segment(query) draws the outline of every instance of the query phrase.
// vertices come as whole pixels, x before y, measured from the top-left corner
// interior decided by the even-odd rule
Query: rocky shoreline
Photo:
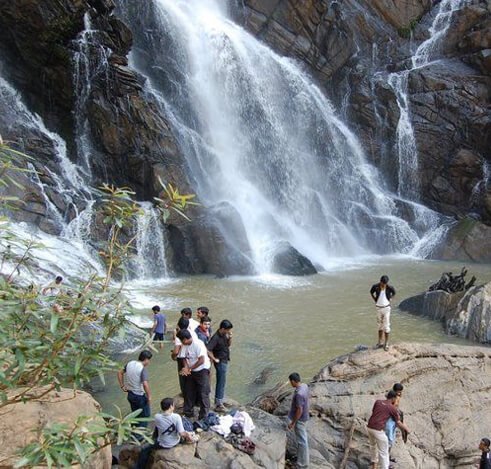
[[[414,469],[419,468],[432,469],[452,467],[469,467],[477,457],[476,445],[481,437],[489,433],[488,423],[491,419],[491,347],[402,343],[392,346],[388,352],[379,349],[358,351],[335,358],[323,367],[309,383],[311,397],[310,420],[308,427],[311,449],[311,467],[361,469],[369,466],[369,450],[366,425],[374,400],[382,397],[395,382],[401,382],[405,388],[401,406],[411,433],[406,445],[399,437],[391,454],[397,459],[397,468]],[[196,445],[182,445],[170,450],[156,451],[152,468],[281,468],[285,467],[285,456],[295,454],[290,432],[285,431],[285,418],[290,405],[292,389],[287,383],[279,383],[276,387],[260,396],[250,406],[244,406],[253,419],[257,429],[250,436],[257,445],[256,453],[250,456],[235,449],[220,436],[211,432],[204,432]],[[23,439],[19,441],[17,419],[12,419],[9,425],[4,418],[0,427],[0,459],[7,457],[6,451],[11,451],[35,435],[28,431],[41,421],[45,423],[73,418],[79,413],[80,405],[96,410],[99,406],[87,393],[67,391],[61,393],[71,393],[68,400],[56,393],[55,400],[60,400],[62,408],[47,402],[26,404],[22,413],[31,417],[22,418]],[[138,452],[137,447],[126,447],[120,450],[120,467],[131,469]],[[110,454],[103,450],[92,467],[99,468],[110,467]]]

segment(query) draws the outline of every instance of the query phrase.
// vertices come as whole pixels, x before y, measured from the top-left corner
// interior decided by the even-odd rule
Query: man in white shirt
[[[171,358],[177,361],[177,366],[179,381],[179,386],[183,397],[185,395],[185,391],[184,387],[185,377],[180,373],[184,365],[185,352],[183,345],[181,341],[177,336],[178,332],[182,330],[189,330],[190,333],[193,340],[199,340],[194,330],[190,330],[189,321],[186,317],[181,317],[178,322],[177,327],[174,333],[174,346],[171,352]]]
[[[132,360],[126,364],[124,368],[118,371],[118,381],[122,390],[128,393],[127,397],[132,411],[140,409],[143,410],[138,417],[150,417],[150,408],[151,396],[148,379],[148,370],[146,369],[152,357],[152,353],[148,350],[144,350],[139,355],[138,360]],[[146,427],[148,422],[141,422],[138,426]]]
[[[191,308],[186,307],[181,310],[181,317],[184,318],[188,319],[189,323],[189,330],[193,331],[193,333],[198,326],[199,328],[200,322],[196,320],[192,317],[192,312]]]
[[[390,300],[396,293],[395,289],[387,283],[390,281],[387,275],[383,275],[378,283],[371,286],[370,294],[375,303],[377,311],[378,335],[377,349],[383,347],[386,352],[389,348],[390,318],[391,307],[390,306]]]
[[[209,397],[210,391],[210,360],[208,356],[207,348],[201,340],[193,338],[189,330],[180,330],[177,334],[177,338],[183,343],[184,362],[184,366],[179,373],[185,377],[184,388],[184,414],[188,417],[194,417],[194,403],[198,401],[200,408],[199,415],[199,419],[205,418],[209,412],[210,406],[210,401]]]

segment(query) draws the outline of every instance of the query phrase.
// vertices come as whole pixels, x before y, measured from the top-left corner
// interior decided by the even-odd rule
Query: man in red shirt
[[[389,469],[389,444],[387,436],[384,430],[387,420],[392,417],[398,427],[409,433],[408,427],[400,421],[399,413],[394,404],[397,398],[396,392],[392,390],[387,395],[387,400],[377,400],[374,405],[372,410],[372,414],[368,422],[367,429],[370,442],[371,454],[371,469],[375,468],[378,461],[380,464],[379,469]]]

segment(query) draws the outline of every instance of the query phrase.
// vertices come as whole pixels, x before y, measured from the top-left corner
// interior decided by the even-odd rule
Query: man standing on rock
[[[297,468],[307,468],[309,465],[309,454],[308,435],[306,426],[309,419],[309,389],[307,384],[302,383],[299,373],[293,373],[289,375],[290,384],[295,389],[288,417],[290,421],[287,428],[290,430],[294,429],[297,441]]]
[[[377,468],[377,461],[379,464],[379,469],[389,469],[389,442],[385,430],[386,423],[389,418],[393,418],[399,428],[409,433],[409,429],[405,424],[401,422],[398,410],[394,405],[398,397],[395,391],[391,390],[387,395],[387,400],[377,400],[374,405],[372,410],[372,414],[368,422],[367,429],[370,442],[371,454],[371,469]]]
[[[209,397],[210,391],[210,361],[206,347],[202,341],[196,338],[193,338],[189,330],[180,330],[177,334],[177,338],[181,341],[184,358],[184,366],[179,373],[185,377],[184,384],[184,415],[191,418],[194,417],[194,405],[197,401],[200,407],[198,419],[204,419],[208,414],[210,406],[210,401]]]
[[[212,336],[207,345],[208,355],[213,362],[216,370],[215,407],[215,411],[222,412],[226,410],[223,403],[225,395],[226,377],[227,376],[228,364],[230,360],[230,349],[232,342],[232,330],[233,326],[231,322],[225,319],[221,321],[219,328],[216,333]]]
[[[143,409],[138,417],[150,417],[150,407],[151,397],[148,379],[148,372],[146,368],[150,362],[153,354],[148,350],[144,350],[139,355],[138,360],[132,360],[126,364],[124,368],[118,371],[118,381],[122,390],[128,393],[127,397],[132,411]],[[138,426],[146,427],[148,422],[141,422]]]
[[[391,298],[396,294],[395,289],[387,283],[390,281],[387,275],[383,275],[381,278],[379,283],[375,284],[371,287],[370,294],[376,305],[377,312],[378,334],[378,339],[377,348],[383,347],[387,352],[389,345],[390,321],[390,314],[391,310],[390,303]]]

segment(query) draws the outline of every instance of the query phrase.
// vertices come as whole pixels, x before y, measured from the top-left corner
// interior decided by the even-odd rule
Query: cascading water
[[[396,131],[396,143],[398,159],[398,194],[411,200],[418,200],[419,189],[418,176],[418,154],[414,132],[411,121],[409,97],[407,92],[409,75],[414,69],[424,67],[430,64],[438,52],[447,31],[450,26],[453,14],[464,6],[469,0],[443,0],[438,5],[438,9],[429,30],[429,38],[420,44],[411,58],[412,69],[389,74],[387,81],[394,91],[399,109],[400,115]]]
[[[434,228],[437,222],[433,217],[428,225],[418,232],[399,216],[399,208],[393,196],[383,189],[382,176],[367,161],[356,137],[338,117],[331,104],[321,91],[293,60],[277,55],[229,19],[220,2],[205,0],[186,1],[155,0],[143,9],[130,0],[124,0],[120,6],[126,19],[136,31],[143,28],[152,33],[136,35],[135,41],[144,54],[135,51],[132,57],[135,67],[150,77],[154,93],[170,118],[197,185],[196,189],[200,199],[209,207],[226,200],[241,214],[258,271],[268,272],[271,258],[280,242],[286,240],[315,263],[327,268],[335,257],[360,255],[369,252],[408,252],[421,236],[417,234]]]
[[[133,262],[133,267],[135,275],[141,279],[160,277],[168,277],[169,273],[166,260],[165,247],[164,229],[159,212],[153,207],[151,203],[142,203],[141,208],[143,212],[137,219],[136,226],[137,235],[136,246],[136,256]]]
[[[73,57],[75,93],[76,97],[74,114],[75,120],[75,136],[77,152],[77,159],[84,171],[89,177],[92,173],[91,166],[92,164],[91,157],[94,153],[90,138],[89,121],[87,115],[87,103],[91,92],[93,80],[100,74],[106,74],[106,82],[107,78],[108,63],[107,61],[110,51],[103,47],[98,39],[99,31],[92,29],[90,15],[87,11],[84,16],[84,29],[78,36],[74,42],[75,50]]]

